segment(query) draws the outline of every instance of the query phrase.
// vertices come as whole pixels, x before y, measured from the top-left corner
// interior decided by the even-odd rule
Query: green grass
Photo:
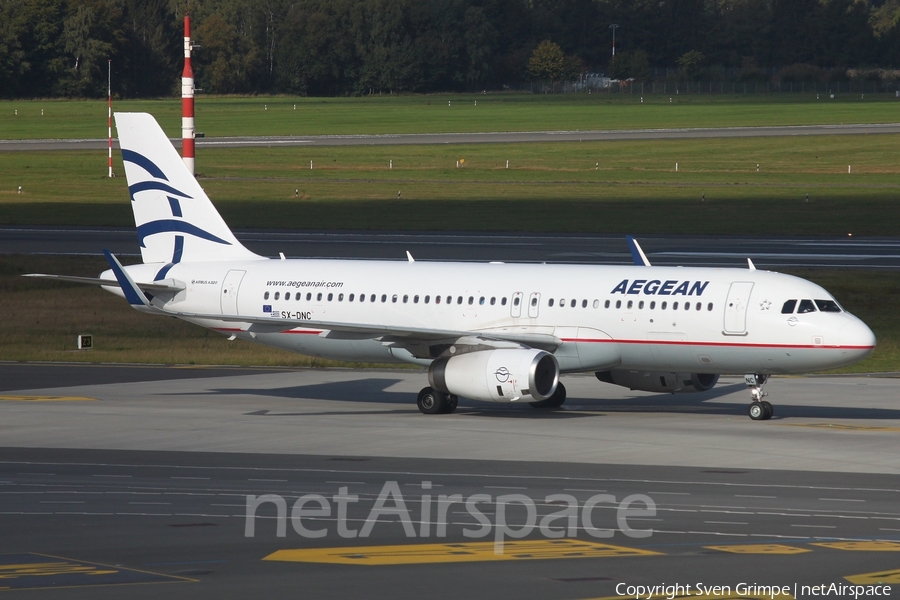
[[[95,276],[107,267],[102,257],[61,257],[0,255],[0,313],[7,317],[0,333],[0,360],[235,365],[304,367],[309,366],[336,366],[341,363],[306,357],[239,340],[231,342],[221,335],[175,319],[145,315],[131,309],[123,299],[91,286],[45,282],[20,277],[25,272],[44,272]],[[823,285],[849,310],[868,323],[878,337],[878,346],[870,359],[840,370],[844,372],[900,371],[900,327],[895,316],[893,300],[900,295],[900,275],[880,272],[854,272],[814,270],[791,272]],[[77,334],[94,334],[94,350],[76,351]]]
[[[197,97],[195,113],[198,130],[209,136],[416,133],[447,132],[622,129],[796,125],[897,122],[900,103],[890,94],[839,94],[836,100],[816,100],[814,93],[796,94],[659,95],[645,96],[642,104],[639,94],[590,94],[545,95],[519,94],[395,96],[325,99],[281,97]],[[69,138],[105,138],[107,134],[107,101],[18,100],[0,102],[0,139]],[[116,101],[113,111],[144,111],[152,113],[171,137],[180,137],[181,99],[169,99]]]
[[[896,136],[842,136],[522,144],[204,149],[198,158],[199,180],[231,226],[324,229],[489,230],[725,234],[808,234],[900,235],[900,164],[896,159]],[[124,178],[107,179],[105,151],[0,153],[0,222],[10,224],[133,225]],[[120,156],[115,157],[116,173],[123,174]],[[455,168],[459,159],[465,159],[465,168]]]

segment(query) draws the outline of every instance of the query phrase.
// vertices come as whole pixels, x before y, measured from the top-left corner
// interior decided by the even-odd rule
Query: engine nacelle
[[[706,391],[714,387],[719,378],[719,374],[698,374],[663,372],[634,371],[630,370],[615,369],[610,371],[596,372],[596,377],[603,382],[621,386],[634,390],[661,393],[685,393]]]
[[[428,376],[431,387],[439,391],[482,401],[509,402],[524,399],[528,402],[540,401],[549,398],[556,390],[559,378],[559,366],[555,357],[546,351],[531,349],[499,349],[478,351],[436,360],[429,366]]]

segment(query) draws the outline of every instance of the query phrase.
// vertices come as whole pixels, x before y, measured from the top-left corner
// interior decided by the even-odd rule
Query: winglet
[[[415,262],[415,260],[409,251],[406,251],[407,259],[408,257],[408,262]]]
[[[137,286],[118,260],[112,253],[104,248],[103,252],[124,294],[127,301],[133,306],[149,306],[149,301],[143,292]]]
[[[749,257],[747,258],[748,266],[749,270],[754,271],[756,270],[756,268],[754,264],[750,258]]]
[[[630,251],[635,265],[640,266],[652,266],[638,243],[633,236],[628,235],[627,239]]]

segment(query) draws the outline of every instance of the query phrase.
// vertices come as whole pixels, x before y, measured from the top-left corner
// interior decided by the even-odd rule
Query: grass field
[[[351,98],[231,97],[198,97],[195,110],[197,129],[208,136],[354,134],[502,131],[629,129],[873,123],[900,122],[900,101],[890,94],[838,94],[837,98],[816,100],[815,93],[710,95],[702,94],[644,96],[643,103],[639,94],[582,94],[548,95],[516,94],[410,96]],[[107,101],[20,100],[0,102],[0,139],[69,138],[105,138],[107,134]],[[114,102],[114,111],[140,111],[154,114],[170,137],[181,137],[181,105],[178,97],[158,100]]]
[[[102,257],[70,257],[0,256],[0,314],[13,315],[0,330],[0,360],[54,361],[282,366],[335,366],[340,363],[310,358],[243,341],[228,341],[224,336],[175,319],[144,315],[131,309],[124,300],[93,286],[42,282],[20,277],[25,272],[46,272],[95,276],[107,267]],[[841,370],[846,372],[900,371],[900,325],[894,314],[893,299],[900,295],[900,277],[885,277],[883,273],[854,273],[816,270],[792,272],[824,285],[848,309],[868,323],[879,339],[875,354],[865,361]],[[77,334],[94,334],[94,349],[89,351],[75,350]]]
[[[322,229],[505,230],[655,233],[900,235],[900,163],[896,159],[896,136],[842,136],[566,143],[232,149],[203,149],[197,159],[200,181],[231,226]],[[105,151],[79,152],[29,152],[0,154],[0,222],[10,224],[132,225],[133,221],[124,178],[107,179]],[[120,157],[115,157],[117,173],[123,174]],[[455,168],[459,159],[465,159],[465,168]]]

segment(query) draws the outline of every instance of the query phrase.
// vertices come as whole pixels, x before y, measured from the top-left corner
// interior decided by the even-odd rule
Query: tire
[[[420,411],[424,414],[440,414],[444,409],[447,404],[447,395],[437,391],[430,387],[426,387],[420,391],[417,400],[417,405]]]
[[[566,399],[566,391],[565,387],[562,383],[558,383],[554,394],[550,397],[542,401],[530,402],[529,405],[535,408],[558,408],[562,406]]]
[[[759,420],[765,420],[767,412],[765,408],[761,402],[752,402],[748,408],[748,414],[752,420],[758,421]]]
[[[456,409],[458,405],[458,397],[454,394],[450,394],[448,397],[443,409],[442,414],[452,414]]]
[[[760,402],[765,410],[766,414],[764,420],[771,419],[774,414],[774,407],[770,402],[766,401],[762,401]]]

